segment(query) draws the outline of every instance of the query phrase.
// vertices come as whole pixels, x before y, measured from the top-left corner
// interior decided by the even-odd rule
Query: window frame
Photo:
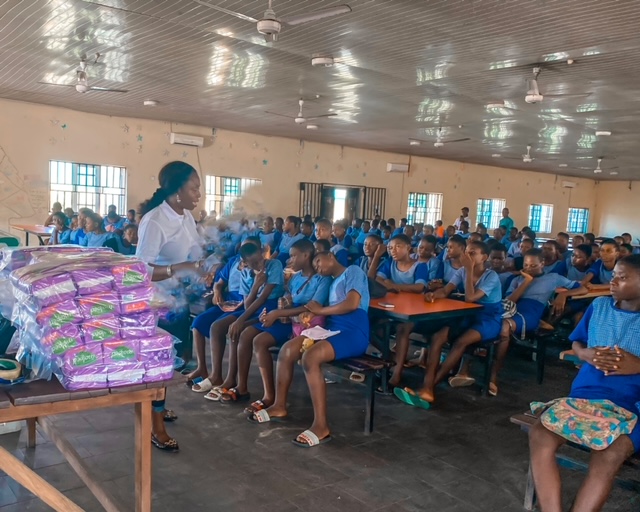
[[[537,234],[539,233],[546,234],[551,234],[553,229],[553,222],[554,206],[553,204],[539,203],[533,203],[529,205],[528,223],[529,227]],[[539,213],[534,216],[536,209]],[[548,211],[550,214],[545,215]]]
[[[590,208],[585,208],[569,207],[568,210],[567,222],[567,226],[566,231],[571,234],[580,234],[589,232],[589,226]],[[582,228],[578,230],[574,230],[571,228],[576,226],[580,226]],[[577,219],[572,218],[572,213],[577,213]],[[571,225],[573,220],[573,226]]]
[[[406,217],[409,225],[414,225],[417,223],[423,223],[423,225],[430,225],[435,226],[435,222],[442,219],[443,194],[436,192],[409,192],[407,199]]]
[[[478,198],[476,205],[476,225],[481,223],[489,230],[495,229],[499,227],[500,220],[502,219],[502,211],[506,206],[506,199],[500,198]],[[475,226],[470,226],[470,231],[474,230]]]
[[[250,187],[262,185],[262,180],[253,178],[224,176],[205,174],[205,203],[207,212],[216,211],[219,217],[226,216],[232,214],[233,202],[242,196]],[[218,193],[219,189],[222,193]]]

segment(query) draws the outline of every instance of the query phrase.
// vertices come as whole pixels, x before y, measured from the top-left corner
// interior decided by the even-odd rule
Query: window
[[[411,192],[408,196],[407,217],[408,223],[412,225],[418,222],[435,226],[435,222],[441,219],[443,196],[441,193],[417,193]]]
[[[553,205],[545,204],[531,204],[529,211],[529,225],[534,232],[539,233],[551,233],[552,228],[553,210]]]
[[[88,164],[59,161],[50,161],[50,203],[60,202],[64,208],[71,207],[75,212],[82,208],[89,208],[98,213],[105,215],[110,204],[116,205],[118,213],[122,214],[126,213],[126,182],[127,176],[125,167]]]
[[[477,202],[477,224],[483,223],[487,229],[493,229],[497,228],[502,217],[502,211],[506,205],[506,199],[484,198],[479,198]],[[474,227],[470,226],[470,231],[472,231]]]
[[[567,224],[567,228],[566,229],[568,233],[584,233],[588,232],[589,216],[589,209],[581,208],[569,208]]]
[[[216,211],[219,216],[231,215],[233,207],[233,202],[244,194],[247,190],[253,186],[262,184],[262,181],[257,179],[216,176],[207,175],[205,182],[206,206],[207,211]]]

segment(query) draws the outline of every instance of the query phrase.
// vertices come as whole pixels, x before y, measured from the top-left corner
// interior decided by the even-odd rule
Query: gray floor
[[[294,447],[289,440],[310,425],[311,409],[302,372],[297,375],[290,397],[290,422],[278,425],[252,425],[244,419],[241,407],[223,406],[205,400],[183,386],[170,393],[169,404],[181,418],[168,429],[180,441],[180,454],[153,453],[153,511],[250,511],[254,512],[411,511],[521,511],[528,457],[525,435],[509,422],[509,415],[524,411],[530,401],[565,395],[575,371],[570,365],[550,362],[544,386],[535,384],[533,363],[516,355],[509,361],[499,398],[481,398],[475,389],[441,389],[437,406],[429,412],[408,407],[391,397],[377,398],[375,432],[370,436],[363,436],[363,387],[346,383],[330,385],[328,401],[334,441],[308,451]],[[133,419],[131,409],[123,408],[80,415],[57,416],[56,422],[110,490],[127,503],[133,504]],[[50,442],[39,436],[39,445],[33,450],[25,448],[25,432],[0,436],[0,443],[88,511],[103,510]],[[6,476],[0,476],[0,512],[21,512],[51,510]],[[640,511],[640,495],[617,488],[606,506],[608,511]],[[580,482],[580,475],[565,472],[567,504]],[[261,396],[258,375],[252,372],[252,388],[257,399]],[[419,374],[413,370],[406,379],[415,381]]]

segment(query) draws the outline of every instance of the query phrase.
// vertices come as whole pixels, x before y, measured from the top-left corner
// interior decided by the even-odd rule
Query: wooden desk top
[[[463,316],[482,307],[481,305],[445,298],[446,299],[437,299],[432,303],[428,303],[424,301],[424,294],[419,294],[402,292],[400,293],[388,293],[385,297],[378,299],[372,299],[370,302],[370,309],[389,317],[406,320],[415,320],[444,318],[454,316]],[[379,303],[384,303],[393,304],[395,308],[386,308],[379,305]]]
[[[605,296],[611,296],[611,292],[610,289],[602,289],[598,290],[594,290],[587,293],[587,294],[571,297],[570,299],[580,300],[578,299],[595,298]],[[557,292],[569,291],[567,289],[563,288],[557,288],[556,291]]]
[[[27,224],[21,225],[23,224],[13,224],[9,227],[22,231],[32,233],[36,235],[51,235],[54,229],[52,226],[34,225]]]

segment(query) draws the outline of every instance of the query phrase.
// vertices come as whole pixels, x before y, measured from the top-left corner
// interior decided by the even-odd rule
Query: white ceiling
[[[158,119],[309,140],[600,179],[640,179],[637,145],[640,122],[640,38],[638,34],[640,2],[609,0],[346,0],[354,12],[299,26],[285,26],[277,43],[266,43],[251,23],[186,0],[5,0],[0,3],[0,97],[66,107],[94,113]],[[126,94],[98,92],[79,94],[72,88],[41,85],[39,81],[73,84],[81,55],[93,56],[102,53],[99,63],[89,67],[90,85],[129,90]],[[336,2],[321,0],[273,0],[278,16],[286,16],[333,6]],[[317,120],[319,130],[311,131],[269,111],[296,116],[300,96],[312,100],[305,104],[305,115],[337,113],[336,117]],[[207,2],[260,19],[267,1],[207,0]],[[569,95],[531,105],[523,101],[535,63],[542,63],[539,85],[543,95]],[[331,68],[312,68],[310,58],[315,53],[332,54],[339,63]],[[470,138],[438,149],[432,146],[441,125],[445,139]],[[530,143],[535,161],[526,165],[520,158]],[[142,107],[142,101],[151,98],[161,102],[157,108]],[[603,156],[602,174],[593,174],[597,157]],[[419,146],[409,146],[410,137],[430,141]],[[503,100],[507,108],[488,108],[489,103]],[[611,130],[611,137],[596,137],[595,130]]]

